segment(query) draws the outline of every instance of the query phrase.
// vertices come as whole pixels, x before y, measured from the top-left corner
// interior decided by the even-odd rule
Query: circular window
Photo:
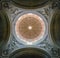
[[[28,13],[29,14],[25,14],[20,17],[19,18],[16,23],[15,30],[18,37],[21,37],[19,36],[23,37],[24,40],[31,41],[37,40],[38,35],[39,36],[42,37],[44,35],[45,29],[45,25],[43,20],[38,16],[34,14]]]
[[[36,14],[32,13],[26,13],[21,15],[17,18],[16,19],[14,22],[14,26],[13,30],[15,27],[14,35],[15,33],[14,37],[15,35],[16,39],[20,39],[17,41],[23,42],[22,41],[26,43],[29,44],[31,44],[37,41],[39,41],[43,39],[43,36],[44,38],[47,34],[46,33],[47,27],[46,29],[47,26],[45,25],[47,25],[45,21],[43,20],[45,19]],[[21,40],[21,41],[20,41],[20,40]]]

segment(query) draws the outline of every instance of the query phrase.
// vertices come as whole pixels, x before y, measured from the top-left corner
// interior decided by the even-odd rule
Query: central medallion
[[[28,14],[25,14],[19,17],[17,21],[16,22],[15,27],[15,31],[18,38],[23,38],[21,39],[29,42],[32,42],[38,40],[38,37],[40,40],[41,36],[42,38],[45,32],[45,24],[42,18],[39,16],[35,14],[31,13],[26,13]]]

